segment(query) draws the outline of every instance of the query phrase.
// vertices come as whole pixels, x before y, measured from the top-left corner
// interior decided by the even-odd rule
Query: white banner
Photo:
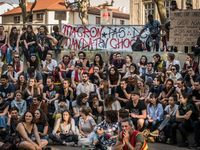
[[[89,25],[85,26],[81,25],[71,25],[63,24],[62,27],[62,32],[70,37],[67,41],[64,47],[66,49],[85,50],[89,51],[90,50],[96,50],[101,49],[99,50],[120,51],[132,51],[132,46],[133,44],[136,40],[139,33],[142,29],[143,28],[131,26],[113,26]],[[141,36],[141,40],[145,43],[147,36],[148,38],[149,32],[145,30]]]

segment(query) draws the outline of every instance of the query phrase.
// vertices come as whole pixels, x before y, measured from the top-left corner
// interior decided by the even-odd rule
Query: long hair
[[[21,85],[20,78],[22,76],[24,76],[24,82],[22,86],[22,89],[25,89],[27,85],[27,82],[24,75],[22,74],[18,76],[18,78],[15,90],[20,90],[20,83]]]
[[[104,101],[106,108],[111,110],[112,109],[112,105],[111,107],[112,103],[113,103],[117,100],[113,98],[111,94],[107,94],[105,97]]]
[[[140,63],[139,61],[140,65],[144,65],[144,66],[147,65],[148,60],[146,56],[144,55],[142,55],[140,59]],[[142,57],[143,57],[147,60],[144,62],[144,64],[141,62]]]
[[[156,93],[152,93],[150,96],[150,98],[155,98],[156,100],[156,107],[158,105],[159,101],[158,102],[158,97]],[[153,105],[150,101],[150,105],[149,106],[151,107]]]
[[[91,112],[92,114],[92,109],[89,107],[82,106],[81,109],[82,107],[82,113],[84,113],[87,117]]]
[[[31,35],[31,39],[34,39],[34,34],[33,30],[32,25],[28,25],[26,31],[25,35],[25,39],[27,39],[27,36],[30,34]],[[28,33],[28,28],[32,29],[31,30],[31,32],[32,33]]]
[[[104,64],[101,54],[96,54],[95,57],[97,56],[100,58],[99,63],[100,67],[99,65],[100,69],[103,67],[103,62]],[[96,61],[94,57],[94,59],[94,66],[98,65],[96,63]]]
[[[21,118],[21,122],[26,122],[25,117],[27,113],[31,113],[33,118],[31,122],[31,124],[34,124],[35,122],[35,116],[32,110],[27,110]]]
[[[12,27],[11,30],[9,37],[11,43],[11,41],[17,41],[18,37],[18,31],[15,35],[13,32],[13,30],[18,29],[16,27]]]
[[[82,93],[78,95],[77,98],[77,103],[80,107],[81,106],[83,105],[82,101],[84,97],[85,99],[87,96],[87,94],[86,93]]]
[[[116,78],[118,81],[119,77],[119,73],[116,67],[111,67],[108,72],[109,77],[111,80],[111,76],[115,76],[113,77]],[[115,70],[115,74],[113,75],[111,75],[110,70],[113,69]]]
[[[32,64],[34,64],[34,68],[38,70],[39,68],[39,62],[38,58],[35,54],[31,54],[30,58],[29,59],[30,66]],[[36,58],[37,59],[33,62],[31,59],[32,56],[35,56]]]
[[[135,67],[134,74],[140,75],[139,74],[139,72],[135,63],[132,63],[129,67],[129,71],[131,66]]]
[[[143,83],[143,87],[144,89],[146,85],[145,84],[144,80],[142,78],[138,78],[137,82],[138,81],[139,81]],[[136,86],[136,90],[140,90],[138,86],[138,83]]]
[[[72,120],[71,112],[68,110],[66,110],[62,112],[62,116],[61,123],[64,123],[65,121],[63,117],[63,115],[66,111],[69,115],[68,122],[67,124],[71,124],[71,118]]]
[[[48,29],[45,25],[41,25],[40,28],[43,27],[44,28],[44,32],[46,36],[48,33]]]
[[[104,88],[102,90],[100,87],[100,94],[103,93],[105,95],[107,95],[109,91],[108,81],[106,80],[105,80],[99,84],[103,84],[104,86]]]
[[[88,101],[91,102],[92,102],[93,97],[94,98],[97,98],[99,101],[98,97],[98,94],[95,92],[93,91],[89,93],[89,96]]]
[[[33,79],[34,81],[34,94],[32,95],[35,95],[39,93],[39,85],[37,84],[37,80],[34,78],[30,78],[27,84],[26,91],[29,90],[27,91],[31,91],[30,80]]]
[[[16,62],[16,66],[20,66],[20,56],[16,51],[12,57],[13,63],[13,68],[15,65]],[[15,55],[19,55],[19,61],[17,63],[15,60]]]
[[[107,110],[109,111],[105,111],[105,116],[109,119],[111,123],[115,123],[118,122],[118,115],[117,110]]]
[[[108,60],[109,64],[111,64],[113,63],[113,55],[116,53],[111,53],[111,54],[109,58],[109,62]]]
[[[39,124],[43,124],[43,125],[47,123],[47,118],[44,112],[42,111],[44,110],[38,109],[37,109],[34,111],[38,110],[40,113],[40,117],[38,122],[35,123]]]

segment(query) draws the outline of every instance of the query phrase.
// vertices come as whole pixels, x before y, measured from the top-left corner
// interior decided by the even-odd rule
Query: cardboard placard
[[[53,19],[58,20],[66,20],[66,11],[55,11],[55,18]]]
[[[195,9],[193,10],[184,10],[172,11],[171,14],[170,18],[171,18],[170,26],[169,43],[170,46],[195,46],[198,38],[199,37],[198,33],[200,25],[200,10]]]

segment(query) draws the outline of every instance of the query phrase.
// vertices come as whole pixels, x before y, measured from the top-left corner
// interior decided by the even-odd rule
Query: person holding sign
[[[159,49],[160,36],[161,26],[160,22],[158,20],[154,20],[153,17],[153,15],[149,15],[148,17],[148,21],[145,25],[144,27],[140,32],[137,38],[140,38],[141,34],[145,31],[144,30],[148,28],[150,32],[150,36],[148,37],[146,43],[148,52],[149,50],[150,52],[150,44],[151,40],[150,42],[151,39],[155,39],[156,45],[156,51],[160,50]]]

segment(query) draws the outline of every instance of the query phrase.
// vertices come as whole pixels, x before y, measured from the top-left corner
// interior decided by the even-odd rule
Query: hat
[[[135,94],[140,96],[140,92],[136,90],[135,90],[131,92],[131,94]]]
[[[171,1],[171,5],[177,5],[176,1]]]

